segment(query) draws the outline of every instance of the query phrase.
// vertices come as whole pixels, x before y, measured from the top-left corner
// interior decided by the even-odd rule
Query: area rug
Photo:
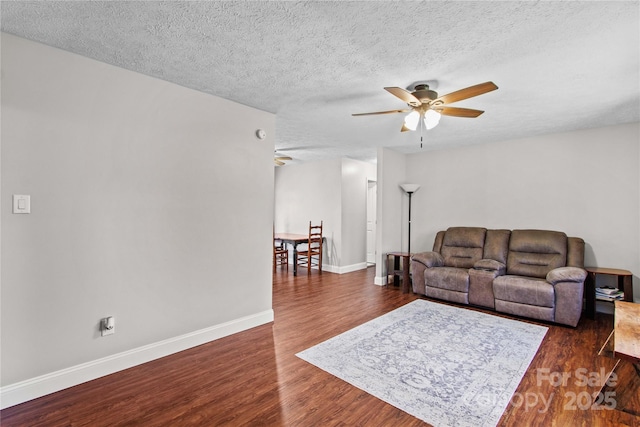
[[[433,426],[495,426],[499,420],[538,349],[548,328],[467,309],[421,300],[416,300],[404,306],[297,354],[302,359],[402,410]]]

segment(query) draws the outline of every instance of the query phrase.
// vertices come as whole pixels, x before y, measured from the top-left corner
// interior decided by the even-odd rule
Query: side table
[[[411,254],[407,252],[391,252],[387,254],[387,268],[389,265],[389,257],[394,257],[394,265],[393,270],[387,272],[387,275],[392,274],[394,277],[394,285],[398,287],[400,276],[402,276],[402,293],[409,293],[410,289],[410,262]],[[402,258],[402,269],[400,269],[400,261]]]
[[[585,282],[585,294],[586,304],[585,311],[587,316],[591,319],[595,319],[596,293],[595,289],[597,275],[607,275],[616,276],[618,289],[622,290],[624,293],[624,301],[633,302],[632,273],[627,270],[599,267],[585,267],[587,274]]]

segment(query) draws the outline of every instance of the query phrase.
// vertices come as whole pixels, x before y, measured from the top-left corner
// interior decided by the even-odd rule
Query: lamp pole
[[[411,203],[413,191],[409,192],[407,192],[409,197],[408,219],[408,253],[410,257],[411,255],[410,247],[411,243]]]
[[[417,191],[421,186],[417,184],[401,184],[400,187],[407,193],[409,197],[408,222],[408,251],[409,257],[411,254],[410,248],[411,240],[411,210],[412,194]]]

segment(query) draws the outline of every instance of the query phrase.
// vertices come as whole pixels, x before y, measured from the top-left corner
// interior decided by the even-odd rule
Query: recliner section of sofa
[[[573,326],[577,325],[581,315],[583,290],[586,273],[584,269],[584,240],[576,237],[567,237],[565,233],[547,230],[495,230],[478,227],[453,227],[437,233],[432,251],[415,254],[412,259],[413,292],[437,299],[489,308],[500,312]]]

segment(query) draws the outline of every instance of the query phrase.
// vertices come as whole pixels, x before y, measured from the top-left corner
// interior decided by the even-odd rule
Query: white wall
[[[274,115],[2,33],[2,264],[1,339],[3,407],[177,350],[272,320],[271,230],[273,215],[273,155],[275,126]],[[33,213],[26,215],[11,214],[11,194],[30,194]],[[116,335],[100,337],[98,323],[104,316],[116,316]],[[268,139],[260,142],[253,134],[258,127],[267,130]]]
[[[342,159],[341,219],[342,223],[342,255],[339,266],[354,266],[351,268],[366,268],[367,235],[366,231],[367,207],[367,180],[376,180],[376,168],[374,164],[348,159]]]
[[[582,237],[586,242],[586,265],[626,269],[634,273],[634,298],[640,301],[640,288],[637,276],[640,272],[640,226],[639,123],[534,137],[520,140],[499,142],[441,151],[431,151],[407,156],[407,180],[420,184],[422,188],[414,194],[412,209],[412,251],[431,250],[436,231],[455,225],[482,226],[489,228],[537,228],[565,231],[568,235]]]
[[[276,232],[307,234],[309,221],[318,222],[322,220],[324,225],[323,235],[326,239],[325,250],[323,257],[323,269],[333,272],[342,273],[366,267],[366,201],[367,179],[375,178],[375,165],[350,159],[333,159],[294,165],[288,165],[276,168],[275,177],[275,203],[274,224]]]
[[[379,148],[378,153],[377,187],[378,191],[377,198],[377,218],[376,275],[375,282],[378,286],[387,284],[386,267],[386,253],[407,250],[407,244],[408,197],[399,186],[406,181],[406,168],[407,156],[389,149]],[[415,234],[412,228],[412,244],[416,243]],[[416,216],[412,206],[412,223]]]
[[[341,232],[342,228],[340,203],[341,199],[341,159],[333,159],[322,161],[277,167],[275,171],[274,200],[274,226],[276,232],[307,234],[309,230],[309,221],[316,223],[323,222],[323,235],[326,239],[323,256],[323,263],[330,272],[332,266],[339,266],[339,248],[341,244]]]

